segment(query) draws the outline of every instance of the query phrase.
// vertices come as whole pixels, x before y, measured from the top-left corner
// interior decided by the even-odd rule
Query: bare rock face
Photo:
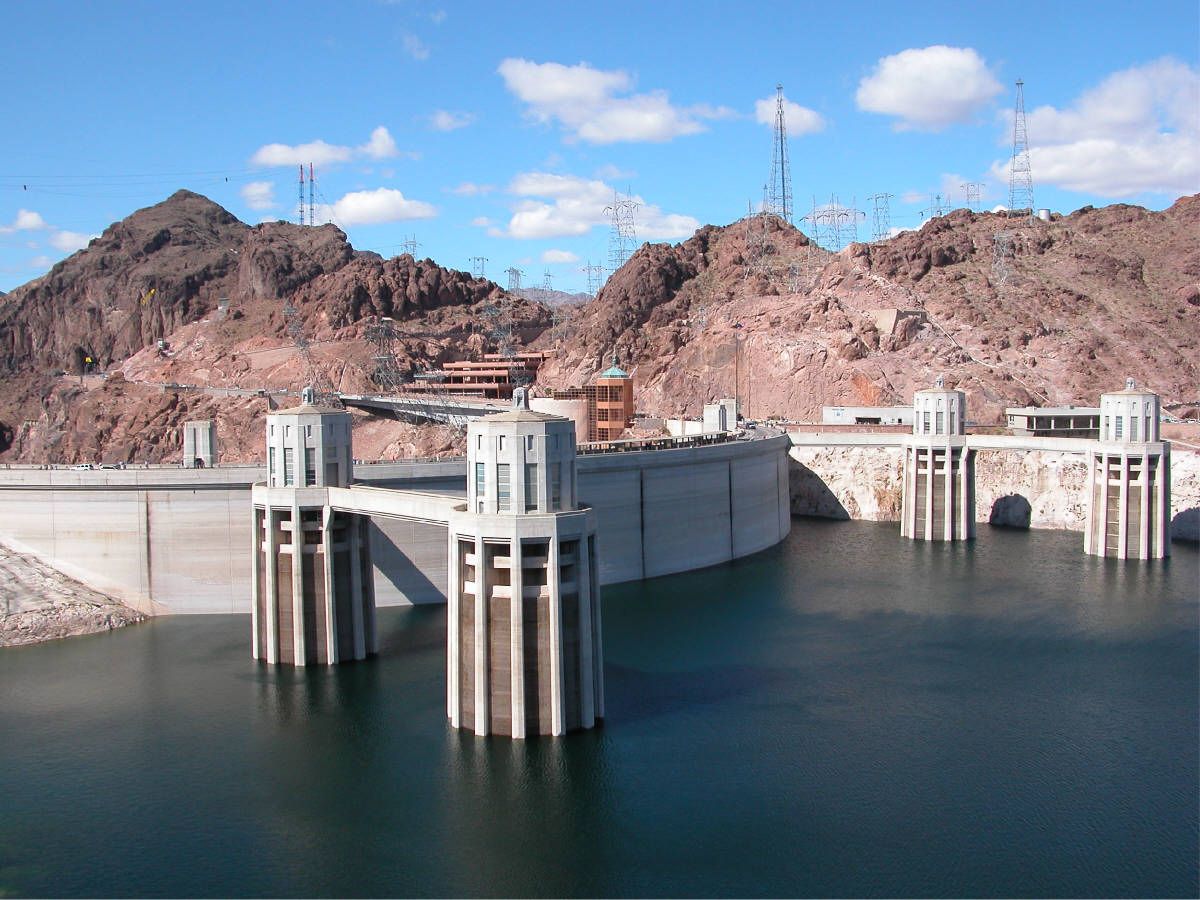
[[[1160,394],[1167,409],[1195,407],[1200,373],[1200,195],[1158,213],[1124,205],[1084,210],[1043,223],[959,210],[891,239],[871,244],[852,244],[835,255],[811,246],[800,232],[773,219],[764,253],[752,220],[720,228],[707,226],[679,246],[647,245],[640,249],[573,321],[558,361],[542,370],[540,382],[584,382],[607,364],[613,350],[635,381],[639,410],[655,415],[693,414],[719,396],[737,396],[750,417],[817,421],[822,405],[902,405],[939,375],[968,394],[969,417],[978,422],[1000,422],[1006,405],[1095,405],[1101,392],[1121,387],[1128,376]]]
[[[37,462],[160,461],[177,451],[179,425],[190,418],[216,418],[225,459],[257,458],[264,402],[245,398],[204,396],[194,386],[295,390],[314,368],[349,393],[371,390],[373,347],[363,339],[366,327],[381,316],[393,317],[399,337],[395,350],[399,369],[411,372],[490,350],[482,308],[503,302],[518,339],[530,341],[551,325],[550,311],[536,303],[511,297],[492,282],[405,255],[388,259],[354,250],[336,226],[305,227],[280,221],[249,227],[201,195],[181,190],[162,203],[133,213],[42,277],[0,298],[0,460]],[[306,360],[299,351],[290,332],[298,327],[311,346]],[[79,375],[108,372],[110,383]]]

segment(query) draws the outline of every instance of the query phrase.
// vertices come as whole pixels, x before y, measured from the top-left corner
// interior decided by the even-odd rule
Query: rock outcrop
[[[1121,386],[1129,375],[1160,394],[1166,409],[1195,407],[1200,374],[1200,195],[1158,213],[1124,205],[1083,210],[1045,222],[960,211],[931,220],[922,229],[872,244],[852,244],[835,255],[811,247],[803,234],[773,218],[764,243],[758,217],[722,228],[707,226],[679,245],[644,245],[572,322],[573,331],[557,361],[542,370],[545,383],[584,382],[605,365],[612,350],[635,380],[641,411],[668,416],[690,412],[720,396],[739,396],[748,415],[818,422],[822,405],[901,405],[940,375],[967,393],[972,420],[998,423],[1006,405],[1096,405],[1100,392]]]

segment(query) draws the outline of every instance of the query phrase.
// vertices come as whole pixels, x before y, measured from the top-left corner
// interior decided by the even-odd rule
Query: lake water
[[[1200,891],[1200,563],[1195,546],[1176,544],[1170,561],[1122,563],[1084,557],[1078,533],[1004,531],[985,527],[971,546],[901,541],[894,525],[796,520],[788,541],[747,561],[603,591],[608,719],[597,731],[519,743],[452,732],[444,716],[445,607],[381,610],[379,658],[326,670],[268,669],[249,660],[249,616],[173,617],[103,635],[0,651],[0,895],[281,895],[1196,896]]]

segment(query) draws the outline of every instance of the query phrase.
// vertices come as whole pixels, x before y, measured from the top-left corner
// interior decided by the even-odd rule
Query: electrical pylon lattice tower
[[[873,202],[873,224],[872,241],[878,241],[887,238],[891,229],[890,222],[890,208],[889,201],[894,195],[887,193],[879,193],[867,198]]]
[[[1030,160],[1022,80],[1018,79],[1016,83],[1016,95],[1014,116],[1013,149],[1010,173],[1009,212],[1028,209],[1031,220],[1036,216],[1036,210]]]
[[[302,378],[304,387],[312,387],[315,393],[322,403],[338,408],[342,407],[341,399],[332,381],[327,373],[315,360],[311,351],[311,345],[305,333],[304,324],[299,315],[299,310],[288,300],[281,311],[286,324],[286,331],[292,339],[301,359],[303,368]]]
[[[966,207],[973,212],[978,212],[981,201],[981,193],[984,186],[983,182],[971,182],[964,185]]]
[[[771,172],[767,193],[767,211],[777,215],[785,221],[791,223],[793,214],[792,192],[785,115],[785,109],[782,84],[777,86],[777,99],[776,112],[773,130],[773,142]]]
[[[366,329],[364,336],[375,348],[371,359],[376,365],[371,379],[380,391],[386,393],[395,391],[404,380],[396,360],[395,353],[396,334],[393,318],[383,317]]]
[[[1008,285],[1010,277],[1009,262],[1013,257],[1012,232],[996,232],[994,236],[994,247],[992,267],[993,278],[998,288],[1002,290]]]
[[[308,219],[308,224],[315,227],[315,177],[313,164],[310,161],[309,168],[309,179],[308,200],[309,204]]]
[[[485,265],[487,261],[487,257],[477,256],[471,257],[472,272],[473,278],[481,279],[485,279]]]
[[[589,259],[587,264],[584,268],[587,278],[587,292],[593,296],[599,293],[604,281],[604,266],[597,264],[593,265]]]
[[[635,212],[639,205],[629,194],[624,194],[614,191],[614,203],[605,209],[605,213],[610,216],[611,224],[609,248],[609,268],[612,273],[618,270],[629,258],[636,247],[636,237]]]
[[[521,283],[523,272],[515,267],[510,267],[504,271],[508,277],[507,288],[508,292],[514,295],[518,294],[521,289]]]
[[[416,239],[416,234],[411,235],[407,235],[405,239],[401,244],[403,251],[415,259],[416,255],[417,249],[422,246]]]
[[[546,269],[543,274],[543,282],[541,288],[541,290],[548,292],[552,291],[552,274],[550,270]]]
[[[303,164],[299,164],[298,212],[299,210],[298,224],[302,226],[305,224],[304,184],[304,171]]]

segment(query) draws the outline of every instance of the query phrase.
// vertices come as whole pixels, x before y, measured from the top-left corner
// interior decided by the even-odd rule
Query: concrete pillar
[[[521,540],[517,537],[512,543],[511,593],[509,613],[510,619],[510,657],[512,738],[522,739],[526,737],[527,714],[525,696],[525,680],[524,676],[525,644],[523,613],[524,608],[523,549]]]

